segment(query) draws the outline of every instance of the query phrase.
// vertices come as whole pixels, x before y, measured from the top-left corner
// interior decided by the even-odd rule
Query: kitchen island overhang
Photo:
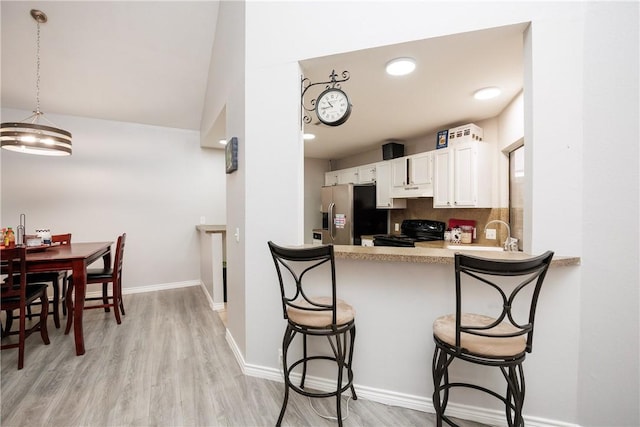
[[[362,260],[388,262],[399,262],[453,265],[455,253],[459,252],[485,258],[503,260],[520,260],[530,258],[536,255],[519,252],[493,251],[483,251],[475,250],[471,251],[444,249],[444,242],[429,242],[425,244],[418,243],[416,247],[397,247],[375,246],[371,247],[340,245],[334,245],[334,251],[336,259]],[[555,255],[551,263],[552,267],[580,265],[580,257]]]

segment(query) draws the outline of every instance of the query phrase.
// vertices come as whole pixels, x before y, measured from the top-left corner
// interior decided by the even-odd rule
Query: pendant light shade
[[[42,11],[31,9],[31,15],[37,23],[37,69],[36,92],[36,108],[33,115],[20,122],[8,122],[0,124],[0,141],[2,149],[31,154],[57,156],[72,155],[72,137],[71,133],[57,127],[44,117],[44,113],[40,111],[39,98],[40,68],[40,24],[47,22],[47,17]],[[47,124],[39,123],[46,120]]]

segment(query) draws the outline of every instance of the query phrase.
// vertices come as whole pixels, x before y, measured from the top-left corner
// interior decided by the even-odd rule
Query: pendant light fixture
[[[8,122],[0,124],[0,139],[2,149],[31,154],[55,156],[71,155],[72,149],[71,133],[56,126],[44,117],[44,113],[40,111],[40,23],[47,23],[47,16],[40,10],[32,9],[30,13],[37,24],[37,41],[36,108],[32,115],[20,122]],[[42,119],[48,124],[40,124]]]

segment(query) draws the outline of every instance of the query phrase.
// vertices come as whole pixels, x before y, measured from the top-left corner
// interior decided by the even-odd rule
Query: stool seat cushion
[[[292,307],[287,307],[287,315],[289,320],[296,324],[316,328],[326,328],[332,325],[332,310],[320,311],[311,311],[299,309]],[[353,307],[342,300],[336,299],[336,325],[344,325],[354,320],[355,316],[355,311]],[[312,301],[318,304],[331,305],[332,301],[331,297],[314,297]],[[315,307],[305,300],[292,302],[301,307]]]
[[[469,352],[478,355],[493,357],[510,357],[520,354],[525,351],[526,345],[526,336],[522,335],[511,337],[503,337],[499,336],[493,337],[480,336],[467,333],[461,331],[460,342],[460,346]],[[433,327],[434,336],[453,347],[456,345],[456,318],[454,313],[437,318],[434,322]],[[496,319],[483,315],[468,313],[461,314],[461,325],[466,327],[479,326],[486,326],[496,321]],[[487,334],[500,335],[518,332],[520,330],[505,321],[492,328],[480,332]]]

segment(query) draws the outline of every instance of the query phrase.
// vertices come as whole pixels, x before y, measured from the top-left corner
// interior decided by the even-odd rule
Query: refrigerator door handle
[[[335,238],[335,228],[334,213],[335,203],[331,202],[329,206],[329,233],[332,240],[332,242]]]

